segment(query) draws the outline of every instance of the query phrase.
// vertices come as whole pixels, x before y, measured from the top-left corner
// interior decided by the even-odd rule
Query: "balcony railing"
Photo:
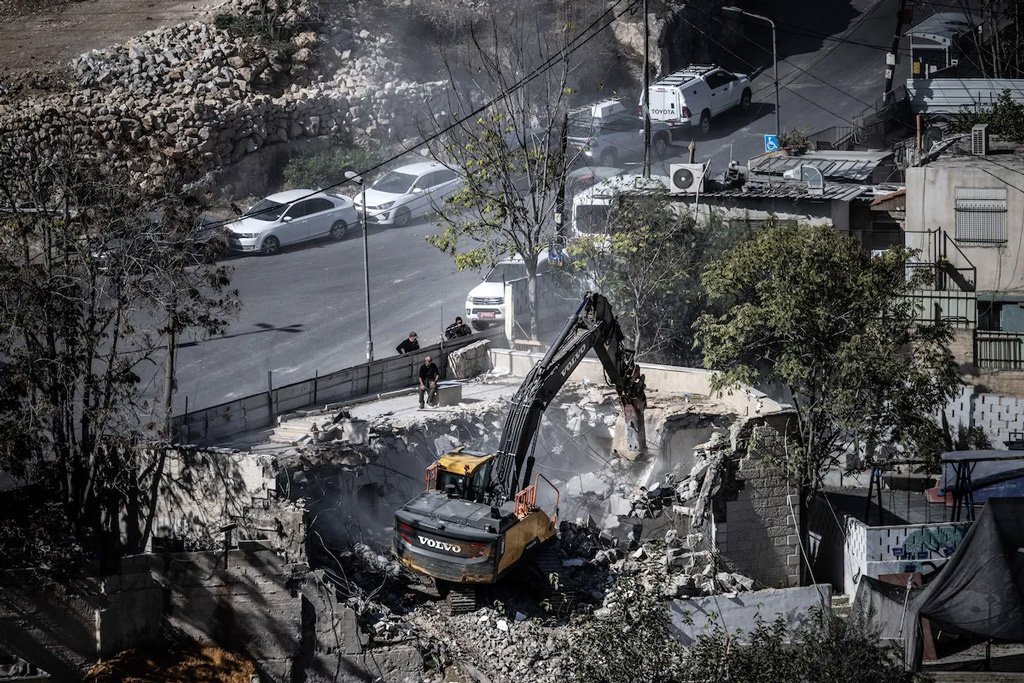
[[[1024,370],[1024,333],[983,330],[974,330],[974,362],[976,367],[988,369],[1019,370]]]

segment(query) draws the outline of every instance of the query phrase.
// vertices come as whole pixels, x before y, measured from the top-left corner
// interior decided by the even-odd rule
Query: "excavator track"
[[[452,586],[448,593],[447,599],[450,615],[463,614],[476,611],[478,602],[478,593],[476,587],[470,586]]]

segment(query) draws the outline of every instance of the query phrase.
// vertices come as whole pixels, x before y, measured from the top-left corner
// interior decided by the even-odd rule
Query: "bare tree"
[[[141,384],[144,366],[163,365],[168,335],[194,330],[213,334],[221,330],[238,301],[229,289],[229,269],[206,264],[205,246],[194,241],[195,216],[174,192],[174,174],[165,177],[164,189],[143,193],[137,179],[111,171],[98,156],[74,144],[72,135],[46,149],[22,144],[15,134],[0,134],[0,149],[6,160],[0,174],[0,357],[6,365],[0,387],[0,471],[38,487],[64,521],[70,544],[108,559],[117,557],[126,542],[129,550],[139,551],[146,540],[139,529],[139,519],[152,504],[147,483],[157,471],[141,469],[140,443],[158,436],[166,417]],[[49,561],[44,552],[58,541],[21,534],[28,557],[6,556],[11,561]],[[135,515],[122,530],[126,510]]]
[[[557,3],[542,7],[531,5],[531,12],[511,4],[493,3],[487,13],[463,30],[469,36],[468,47],[440,46],[450,85],[448,113],[458,121],[430,145],[435,156],[465,177],[465,187],[448,199],[440,214],[445,231],[426,238],[437,248],[452,255],[460,269],[482,266],[513,254],[523,258],[528,277],[530,336],[537,338],[537,257],[544,246],[558,238],[554,216],[560,209],[565,170],[571,161],[566,155],[563,140],[574,74],[586,58],[586,44],[614,18],[615,12],[587,10],[586,3]],[[448,125],[449,117],[434,115],[442,126]]]

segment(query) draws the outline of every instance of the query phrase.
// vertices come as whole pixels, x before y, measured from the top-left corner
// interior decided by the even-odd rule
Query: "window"
[[[725,72],[717,71],[710,74],[706,77],[706,82],[711,89],[716,89],[729,83],[732,79]]]
[[[955,238],[958,242],[981,243],[1006,243],[1006,204],[1007,192],[1005,188],[956,188],[955,193],[956,233]]]
[[[263,199],[251,208],[245,215],[249,217],[264,221],[277,221],[286,208],[284,204],[271,201],[267,199]]]
[[[309,214],[313,214],[331,210],[334,208],[334,204],[327,199],[319,198],[315,198],[308,201],[310,208],[308,212]]]
[[[293,220],[302,218],[313,213],[313,200],[308,200],[299,202],[291,206],[286,215]]]
[[[395,171],[390,171],[370,187],[381,192],[395,194],[406,194],[416,179],[416,177],[412,175]]]

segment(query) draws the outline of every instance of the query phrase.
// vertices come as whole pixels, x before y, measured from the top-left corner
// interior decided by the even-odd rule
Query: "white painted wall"
[[[1001,244],[981,245],[960,245],[965,255],[977,269],[977,291],[982,292],[1011,291],[1024,292],[1024,265],[1021,251],[1024,238],[1024,168],[1013,164],[1009,155],[995,155],[987,157],[953,157],[943,162],[908,169],[906,175],[906,246],[921,250],[921,260],[934,261],[938,255],[933,252],[931,238],[922,231],[940,228],[954,238],[956,225],[955,188],[1007,188],[1007,241]],[[949,260],[957,267],[966,266],[959,254],[948,253]]]

